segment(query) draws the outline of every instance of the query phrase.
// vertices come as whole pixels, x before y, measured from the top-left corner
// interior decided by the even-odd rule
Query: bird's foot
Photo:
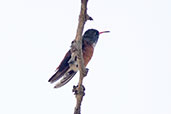
[[[79,94],[84,96],[85,95],[85,91],[84,93],[85,90],[85,87],[82,85],[80,89],[80,91],[78,85],[76,87],[74,84],[72,91],[73,93],[74,91],[74,95],[78,95]]]

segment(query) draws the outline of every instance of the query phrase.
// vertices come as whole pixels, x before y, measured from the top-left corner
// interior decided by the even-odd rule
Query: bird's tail
[[[72,70],[68,72],[64,74],[64,75],[60,81],[54,86],[54,88],[58,88],[61,87],[70,81],[74,76],[77,72],[78,71],[74,71]]]
[[[61,87],[70,81],[74,76],[74,75],[78,72],[73,70],[69,70],[65,73],[56,72],[49,80],[49,82],[53,83],[54,82],[58,80],[60,81],[54,86],[54,88],[58,88]],[[61,78],[63,79],[60,79]]]
[[[58,80],[63,76],[65,72],[63,72],[57,71],[48,81],[48,82],[53,83]]]

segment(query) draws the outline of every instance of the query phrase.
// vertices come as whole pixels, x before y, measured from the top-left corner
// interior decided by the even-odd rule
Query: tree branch
[[[73,88],[73,92],[75,92],[76,100],[77,100],[76,102],[75,111],[74,109],[74,114],[81,114],[81,103],[84,95],[85,95],[84,91],[85,89],[83,85],[82,86],[83,80],[83,79],[87,74],[88,71],[86,69],[84,65],[84,62],[82,50],[82,35],[84,27],[85,24],[87,20],[93,20],[87,13],[87,4],[88,0],[81,0],[81,9],[79,17],[79,21],[77,29],[77,31],[76,35],[75,40],[72,44],[71,49],[72,54],[72,58],[75,57],[73,58],[77,57],[78,67],[80,72],[79,83],[78,81],[78,86],[74,86]]]

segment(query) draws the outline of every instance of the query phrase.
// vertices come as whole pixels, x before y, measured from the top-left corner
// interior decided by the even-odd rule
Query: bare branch
[[[82,35],[84,27],[85,24],[87,20],[93,20],[87,13],[87,4],[88,0],[81,0],[81,9],[79,17],[79,22],[78,24],[77,31],[76,35],[75,40],[72,44],[71,48],[73,49],[70,49],[75,51],[72,51],[72,57],[77,57],[78,67],[80,72],[80,76],[78,84],[78,86],[74,86],[73,88],[73,92],[75,92],[76,100],[77,100],[76,102],[75,111],[74,109],[74,114],[81,114],[81,104],[83,97],[86,94],[84,93],[85,89],[83,85],[82,86],[83,80],[83,79],[87,74],[88,70],[85,68],[84,63],[83,55],[82,50]]]

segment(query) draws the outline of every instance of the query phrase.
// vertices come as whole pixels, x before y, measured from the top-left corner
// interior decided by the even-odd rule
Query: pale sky
[[[98,42],[92,59],[87,67],[90,69],[88,75],[84,80],[84,85],[86,88],[86,94],[83,100],[82,107],[82,114],[171,114],[171,0],[89,0],[88,7],[88,14],[93,17],[94,21],[87,21],[84,31],[90,28],[94,28],[100,31],[110,30],[110,33],[101,35]],[[52,76],[67,51],[70,47],[70,43],[75,37],[78,21],[78,17],[80,10],[80,0],[5,0],[1,0],[0,3],[0,88],[0,114],[72,114],[74,110],[76,100],[72,92],[72,86],[78,84],[78,74],[66,85],[59,89],[54,89],[52,84],[48,83],[48,79]]]

